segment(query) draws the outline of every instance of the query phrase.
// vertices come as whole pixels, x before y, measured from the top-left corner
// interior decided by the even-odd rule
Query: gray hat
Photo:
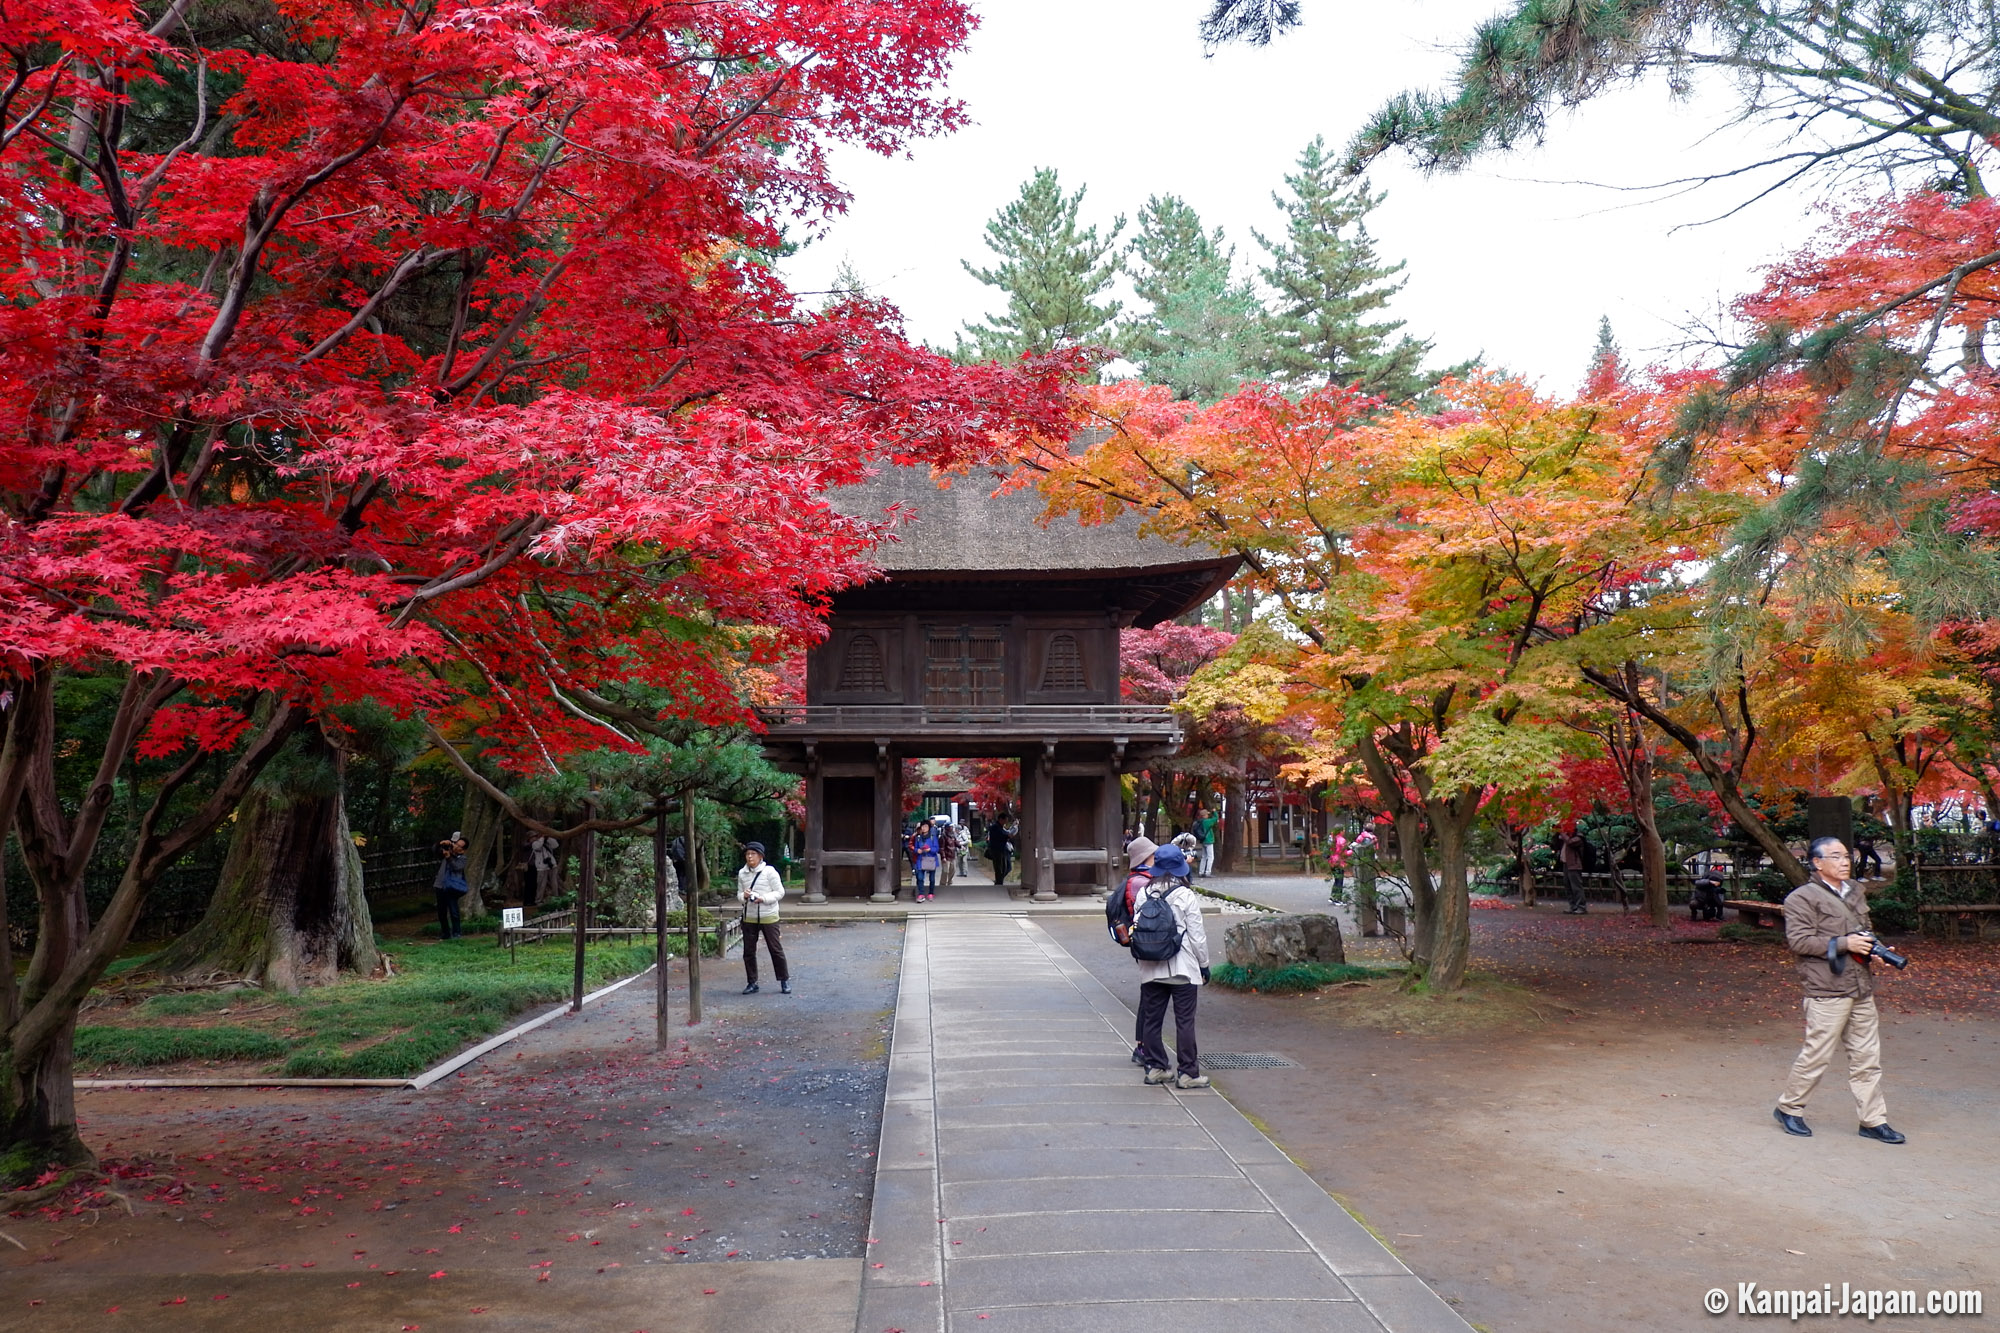
[[[1142,835],[1128,842],[1125,849],[1129,866],[1135,868],[1149,862],[1158,851],[1158,845]]]

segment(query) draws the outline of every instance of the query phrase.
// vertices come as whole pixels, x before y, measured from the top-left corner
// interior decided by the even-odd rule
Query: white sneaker
[[[1175,1079],[1175,1086],[1180,1090],[1207,1088],[1211,1086],[1210,1078],[1204,1074],[1199,1074],[1192,1076],[1181,1074]]]
[[[1164,1085],[1173,1081],[1174,1075],[1172,1071],[1164,1068],[1149,1068],[1146,1072],[1144,1079],[1146,1085]]]

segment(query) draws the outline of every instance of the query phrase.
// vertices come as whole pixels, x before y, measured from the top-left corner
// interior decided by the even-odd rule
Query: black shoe
[[[789,980],[785,980],[780,982],[781,993],[788,995],[792,993],[792,989]]]
[[[1860,1136],[1888,1144],[1901,1144],[1906,1142],[1906,1136],[1892,1128],[1886,1123],[1874,1126],[1861,1126],[1858,1132]]]
[[[1144,1066],[1146,1062],[1143,1052],[1143,1048],[1135,1046],[1130,1057],[1131,1063],[1137,1065]]]
[[[757,983],[753,982],[746,985],[744,989],[741,993],[746,995],[760,992],[760,987]]]
[[[1786,1113],[1780,1108],[1774,1108],[1773,1116],[1787,1133],[1798,1136],[1811,1137],[1813,1132],[1800,1116]],[[1864,1127],[1863,1134],[1868,1132]]]

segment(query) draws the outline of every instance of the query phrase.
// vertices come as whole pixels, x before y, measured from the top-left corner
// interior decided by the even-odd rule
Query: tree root
[[[10,1212],[35,1206],[62,1193],[80,1180],[87,1178],[102,1180],[102,1176],[95,1171],[85,1168],[73,1168],[61,1173],[56,1180],[46,1185],[0,1193],[0,1212]]]

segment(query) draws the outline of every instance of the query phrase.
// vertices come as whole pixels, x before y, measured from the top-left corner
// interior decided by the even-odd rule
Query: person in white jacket
[[[1182,1090],[1209,1087],[1210,1079],[1200,1072],[1196,1031],[1196,1017],[1199,989],[1209,978],[1209,951],[1199,900],[1189,883],[1190,866],[1180,849],[1170,844],[1153,854],[1153,879],[1135,903],[1135,944],[1141,927],[1139,918],[1149,898],[1160,895],[1171,912],[1180,935],[1180,949],[1170,958],[1152,961],[1133,956],[1141,977],[1138,1029],[1140,1053],[1146,1066],[1145,1083],[1152,1085],[1171,1083]],[[1162,1038],[1165,1013],[1170,1002],[1175,1013],[1177,1072],[1171,1068]]]
[[[779,904],[786,892],[781,875],[765,861],[765,850],[762,844],[754,841],[744,845],[744,864],[738,871],[737,899],[743,904],[743,958],[748,979],[743,994],[754,994],[760,991],[756,947],[759,936],[763,939],[782,993],[791,994],[788,964],[780,937]]]

